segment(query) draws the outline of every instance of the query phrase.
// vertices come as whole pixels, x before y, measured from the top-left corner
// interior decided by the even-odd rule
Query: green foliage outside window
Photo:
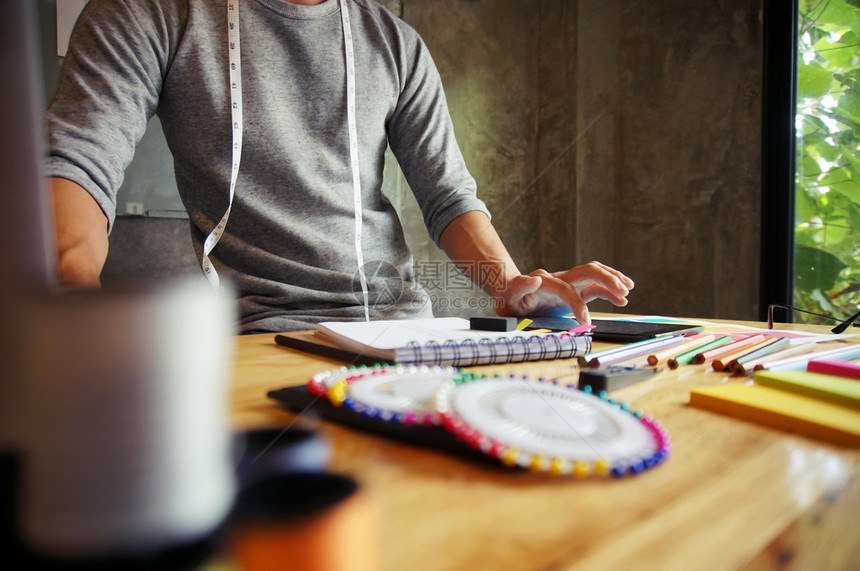
[[[795,261],[794,304],[801,308],[844,318],[857,311],[860,301],[860,16],[860,0],[799,0],[798,84],[796,125],[797,137]]]

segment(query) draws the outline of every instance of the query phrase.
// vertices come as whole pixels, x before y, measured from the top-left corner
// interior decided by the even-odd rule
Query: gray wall
[[[421,33],[434,55],[444,82],[460,145],[499,230],[521,270],[565,268],[596,259],[621,269],[637,282],[627,310],[636,313],[754,319],[757,315],[759,253],[761,54],[761,0],[724,0],[718,3],[668,0],[387,0],[388,4]],[[193,268],[185,220],[120,219],[113,234],[106,281],[133,280],[143,272],[171,272]],[[384,188],[399,206],[419,272],[430,263],[445,270],[445,258],[428,238],[404,180],[391,167]],[[450,305],[451,298],[481,293],[431,289],[439,314],[458,313]],[[159,150],[141,152],[167,168]],[[597,302],[592,310],[612,310],[610,305]],[[164,249],[175,252],[165,260]]]

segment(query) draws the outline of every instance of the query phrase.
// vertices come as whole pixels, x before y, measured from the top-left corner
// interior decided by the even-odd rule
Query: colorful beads
[[[545,458],[540,455],[533,456],[529,465],[529,469],[536,472],[543,471],[543,467],[546,462]]]
[[[491,441],[486,449],[486,453],[491,456],[495,457],[499,457],[503,454],[505,446],[499,442]]]
[[[573,463],[573,468],[572,472],[575,477],[580,478],[584,478],[591,474],[592,467],[590,463],[586,461],[577,461]]]
[[[498,373],[491,376],[450,368],[422,365],[379,364],[372,366],[347,367],[314,375],[307,383],[309,392],[318,396],[326,396],[333,405],[342,406],[365,416],[412,426],[437,426],[445,429],[471,448],[498,459],[502,465],[560,476],[569,475],[577,479],[612,476],[617,478],[638,474],[665,461],[671,452],[671,441],[667,432],[659,421],[639,410],[632,411],[629,405],[610,397],[605,390],[594,395],[590,386],[577,390],[576,385],[561,382],[559,378],[541,377],[534,379],[515,374],[504,376]],[[533,390],[555,394],[568,389],[591,397],[575,396],[585,405],[604,410],[609,406],[614,410],[605,414],[627,414],[627,425],[633,417],[650,435],[650,442],[642,451],[633,447],[620,458],[617,450],[614,458],[575,458],[564,454],[591,456],[602,453],[598,440],[590,451],[574,448],[543,448],[543,453],[527,441],[500,435],[488,427],[486,433],[472,425],[467,414],[464,419],[457,411],[461,404],[457,399],[480,387],[467,384],[480,382],[507,383],[507,379],[530,384]],[[429,379],[435,382],[437,377],[440,385],[426,393],[424,387]],[[409,384],[411,377],[426,383],[415,390]],[[421,403],[419,408],[408,408],[413,404]],[[509,388],[498,389],[506,395]],[[525,424],[526,430],[538,430]],[[433,395],[429,401],[425,394]]]
[[[308,383],[308,389],[310,393],[319,396],[324,396],[327,392],[327,387],[321,380],[313,379]]]
[[[500,459],[504,465],[511,467],[516,465],[519,458],[520,453],[517,449],[513,448],[506,448],[500,458]]]
[[[567,463],[564,459],[558,458],[554,458],[550,463],[549,470],[550,474],[555,476],[559,476],[564,474],[567,467]]]
[[[336,406],[340,406],[346,398],[346,388],[347,384],[346,381],[340,381],[329,388],[328,395],[329,400]]]
[[[601,476],[605,476],[609,474],[611,468],[608,462],[602,459],[594,462],[594,474]]]

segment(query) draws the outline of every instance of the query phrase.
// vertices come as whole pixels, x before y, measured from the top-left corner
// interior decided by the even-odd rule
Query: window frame
[[[798,19],[798,0],[763,0],[763,77],[762,100],[762,173],[759,318],[765,321],[770,304],[791,305],[793,300],[795,191],[795,134]],[[791,321],[791,311],[783,311],[775,317],[779,321]]]

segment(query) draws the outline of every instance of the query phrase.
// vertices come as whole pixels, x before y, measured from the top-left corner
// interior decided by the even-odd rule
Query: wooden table
[[[429,449],[415,447],[325,422],[318,427],[334,449],[331,470],[355,476],[376,504],[380,515],[380,557],[382,570],[403,569],[743,569],[856,569],[860,558],[860,450],[833,446],[688,406],[690,388],[738,380],[699,365],[664,371],[651,380],[615,392],[612,396],[656,417],[667,428],[674,446],[667,462],[642,474],[620,479],[584,479],[499,469]],[[275,345],[272,334],[238,337],[233,392],[233,418],[237,429],[289,424],[296,418],[266,397],[267,390],[304,383],[320,370],[339,367],[343,364]],[[574,359],[475,368],[482,372],[538,374],[576,381],[579,371]]]

